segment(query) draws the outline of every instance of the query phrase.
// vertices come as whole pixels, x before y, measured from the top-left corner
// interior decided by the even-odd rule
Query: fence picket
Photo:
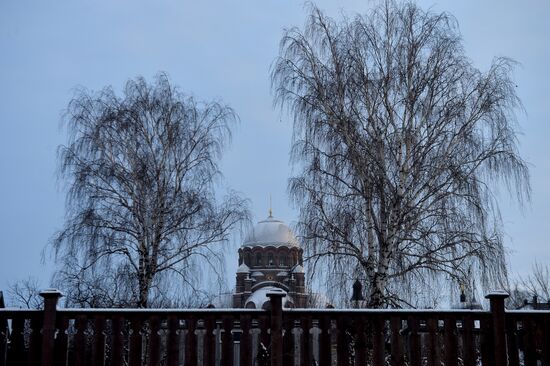
[[[337,363],[343,365],[350,364],[350,356],[349,351],[350,337],[348,329],[349,329],[348,320],[346,316],[342,315],[337,318],[337,327],[338,331],[337,336]]]
[[[232,364],[233,352],[233,345],[232,332],[231,332],[233,325],[232,319],[226,316],[224,316],[222,320],[222,327],[223,331],[222,336],[222,353],[221,366],[229,366]]]
[[[40,354],[42,336],[41,338],[41,329],[43,325],[42,321],[43,320],[37,317],[33,317],[30,324],[31,332],[29,348],[29,365],[39,365],[41,361],[40,359],[41,353]]]
[[[374,366],[385,366],[385,355],[384,327],[383,320],[380,316],[376,316],[373,320],[374,320],[373,333],[374,337],[373,348],[373,362]]]
[[[543,328],[542,332],[543,336],[543,345],[542,343],[543,351],[543,355],[542,353],[543,361],[543,365],[548,366],[546,365],[550,365],[550,318],[549,320],[548,318],[543,320],[543,325],[542,323]]]
[[[535,339],[534,335],[536,326],[529,317],[523,317],[522,322],[523,328],[524,364],[526,366],[537,366],[536,355]]]
[[[401,326],[401,318],[396,316],[392,316],[390,320],[391,340],[391,366],[404,366],[403,352],[403,348],[402,339],[400,334]]]
[[[124,337],[123,330],[125,321],[120,314],[115,314],[112,319],[112,353],[113,365],[124,365],[124,354],[123,350],[124,346]]]
[[[141,316],[134,316],[130,318],[130,325],[129,348],[129,366],[140,366],[144,363],[142,361],[143,355],[142,343],[143,341],[142,335],[143,329],[143,324]]]
[[[0,314],[0,366],[6,366],[7,343],[9,338],[9,332],[8,323],[6,317],[2,314]],[[3,303],[3,299],[0,291],[0,308],[4,308]]]
[[[195,337],[196,322],[195,318],[191,316],[185,318],[186,325],[185,340],[185,361],[184,365],[186,366],[193,365],[197,365],[196,356],[196,335]]]
[[[508,353],[508,357],[509,365],[519,365],[519,360],[517,340],[518,340],[517,324],[517,320],[513,318],[509,318],[506,322],[507,345]]]
[[[471,316],[468,315],[463,318],[462,325],[463,344],[462,351],[462,358],[465,366],[475,366],[475,353],[470,350],[474,350],[474,322]]]
[[[302,327],[302,350],[301,355],[302,365],[312,365],[312,335],[310,331],[312,327],[312,320],[310,316],[306,316],[301,323]]]
[[[407,322],[410,329],[410,333],[409,337],[410,341],[409,346],[410,344],[410,362],[411,366],[421,366],[421,347],[419,331],[419,321],[418,317],[410,316],[409,317]]]
[[[458,340],[456,334],[456,318],[449,315],[447,315],[444,320],[444,336],[445,340],[444,344],[445,348],[444,352],[445,356],[445,366],[458,366],[457,351],[457,346]]]
[[[85,344],[85,330],[87,326],[87,319],[85,315],[78,315],[75,322],[76,333],[74,336],[74,366],[84,366],[85,361],[85,351],[86,353]]]
[[[365,334],[365,323],[368,318],[362,317],[358,317],[355,322],[354,332],[355,334],[355,365],[361,365],[361,366],[365,365],[366,360],[367,346],[367,342]]]
[[[105,317],[100,315],[94,319],[94,326],[93,335],[94,333],[92,348],[92,365],[97,366],[104,366],[105,360],[105,338],[104,331]]]
[[[440,366],[440,349],[438,340],[439,324],[439,317],[433,317],[427,320],[428,335],[427,348],[427,362],[428,366]]]
[[[69,324],[69,318],[64,316],[62,317],[58,317],[57,328],[57,336],[55,340],[54,353],[54,365],[66,366],[67,362],[68,342],[68,337],[67,332]]]
[[[332,321],[331,317],[322,317],[320,321],[320,325],[322,332],[320,335],[320,355],[319,366],[328,366],[332,364],[331,361],[332,356],[331,353],[332,349],[331,334],[331,327]]]
[[[492,319],[482,319],[480,322],[481,331],[480,340],[480,349],[482,365],[484,366],[489,365],[494,365],[494,356],[492,352],[491,353],[492,348],[493,338],[491,333],[492,325]]]
[[[168,323],[167,348],[166,353],[167,351],[167,366],[178,366],[179,355],[178,332],[178,325],[179,321],[175,315],[169,315],[168,318]]]
[[[149,334],[148,357],[149,365],[157,365],[159,362],[160,351],[159,347],[160,339],[159,341],[160,317],[157,315],[155,315],[150,318],[149,325],[150,332]]]

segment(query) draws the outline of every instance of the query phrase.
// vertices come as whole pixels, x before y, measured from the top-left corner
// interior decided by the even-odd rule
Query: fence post
[[[8,325],[6,317],[0,320],[0,366],[6,366],[7,348],[7,342],[9,338]],[[6,308],[5,305],[2,291],[0,291],[0,309]]]
[[[270,298],[271,308],[271,349],[270,353],[271,357],[271,366],[283,366],[283,357],[282,312],[282,298],[287,295],[283,292],[272,291],[267,293],[266,296]]]
[[[492,326],[493,351],[495,366],[507,366],[507,355],[505,329],[505,314],[504,301],[509,295],[508,293],[502,290],[498,290],[487,294],[485,297],[490,300],[490,311],[492,315],[492,319],[493,327]]]
[[[55,289],[48,289],[39,293],[44,298],[44,303],[43,307],[44,313],[42,331],[41,363],[42,366],[52,366],[54,361],[53,357],[54,353],[54,341],[56,325],[56,315],[58,299],[62,296],[61,292]]]

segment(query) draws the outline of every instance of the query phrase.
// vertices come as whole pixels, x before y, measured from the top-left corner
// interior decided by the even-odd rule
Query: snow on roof
[[[238,268],[236,273],[248,273],[250,270],[250,268],[243,262]]]
[[[292,272],[295,273],[305,273],[304,267],[298,264],[298,265],[295,266]]]
[[[287,246],[298,247],[299,244],[294,234],[286,224],[282,221],[269,216],[266,220],[258,222],[244,240],[243,246],[264,246],[262,247],[273,246],[277,247],[282,246]]]

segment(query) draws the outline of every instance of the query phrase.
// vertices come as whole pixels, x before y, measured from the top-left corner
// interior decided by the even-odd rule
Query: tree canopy
[[[470,284],[474,278],[485,287],[507,281],[503,234],[496,189],[502,185],[523,201],[529,197],[529,175],[527,165],[518,154],[516,113],[521,107],[512,77],[514,61],[496,57],[487,71],[479,71],[465,54],[456,19],[445,13],[438,14],[422,10],[413,3],[388,0],[373,8],[369,13],[335,21],[313,6],[304,29],[294,28],[287,30],[282,38],[279,55],[272,68],[272,83],[276,103],[290,112],[294,121],[293,159],[300,173],[290,180],[290,194],[300,211],[299,233],[303,236],[313,276],[324,276],[332,284],[358,277],[365,283],[370,307],[422,306],[413,300],[419,288],[427,288],[438,282],[450,280]],[[330,286],[338,292],[347,286]]]
[[[200,102],[171,85],[166,74],[160,74],[151,85],[140,77],[126,83],[122,96],[117,96],[110,86],[96,93],[81,89],[69,103],[65,120],[69,135],[68,145],[59,147],[60,174],[67,183],[67,218],[64,227],[54,237],[53,246],[61,265],[55,279],[64,286],[73,304],[85,306],[137,306],[166,305],[170,300],[167,296],[185,288],[200,292],[198,278],[201,272],[197,266],[207,265],[217,274],[223,263],[219,244],[226,242],[239,223],[248,218],[248,202],[232,191],[221,199],[215,190],[221,176],[217,163],[230,138],[230,128],[237,118],[232,109],[218,102]]]

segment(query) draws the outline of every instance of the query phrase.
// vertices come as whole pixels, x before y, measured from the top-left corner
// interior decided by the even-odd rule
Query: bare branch
[[[153,84],[147,84],[143,78],[127,81],[123,96],[117,96],[109,86],[98,93],[80,90],[69,104],[64,118],[70,135],[68,145],[59,147],[60,177],[68,183],[66,226],[55,235],[52,245],[61,267],[56,276],[57,281],[72,286],[69,294],[77,305],[95,306],[99,304],[148,306],[151,300],[160,296],[161,281],[174,281],[182,284],[191,283],[189,269],[199,258],[221,259],[216,253],[242,221],[248,219],[248,202],[233,191],[218,201],[214,189],[221,176],[217,165],[226,145],[230,140],[230,127],[238,118],[231,108],[216,102],[199,102],[173,87],[165,74],[159,74]]]
[[[396,291],[397,286],[408,286],[422,277],[443,277],[462,282],[467,273],[472,273],[483,286],[507,281],[500,214],[494,189],[501,184],[517,194],[519,202],[528,201],[530,191],[527,165],[518,154],[515,113],[521,106],[512,80],[513,60],[497,58],[486,73],[478,70],[465,55],[456,21],[451,15],[423,11],[412,3],[385,1],[369,13],[337,22],[313,7],[304,30],[293,28],[286,32],[281,42],[279,57],[273,65],[271,78],[276,104],[288,110],[294,118],[294,139],[292,159],[302,172],[289,183],[291,197],[300,210],[299,232],[305,240],[306,249],[314,268],[322,268],[329,284],[357,277],[365,281],[371,307],[413,304],[412,300]],[[338,285],[333,288],[344,289],[350,287]]]

